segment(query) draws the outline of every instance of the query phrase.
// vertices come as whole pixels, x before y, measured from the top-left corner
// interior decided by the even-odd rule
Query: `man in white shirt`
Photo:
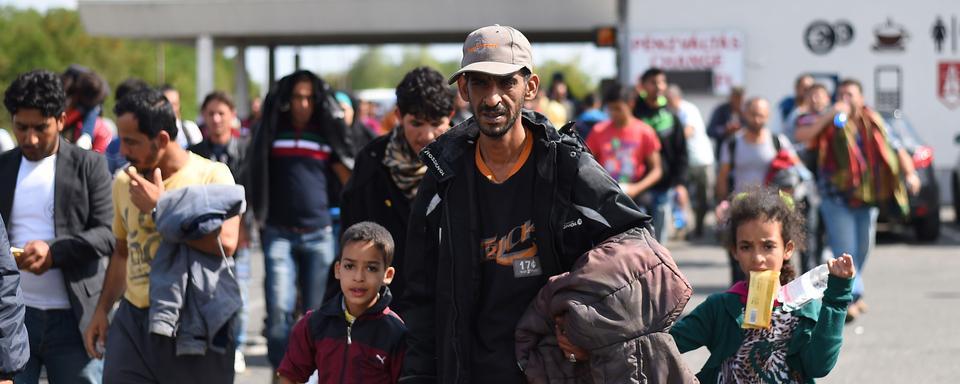
[[[49,71],[37,70],[20,75],[4,93],[4,104],[13,119],[13,132],[20,146],[0,155],[0,214],[5,218],[11,245],[23,249],[16,261],[21,272],[21,285],[26,312],[25,319],[31,351],[28,363],[14,378],[16,383],[37,383],[44,366],[50,383],[97,383],[101,382],[102,362],[89,357],[85,351],[81,334],[99,297],[99,287],[103,280],[107,258],[114,248],[110,239],[110,223],[112,219],[110,187],[111,179],[104,157],[93,152],[81,150],[60,137],[65,121],[65,96],[60,77]]]
[[[718,198],[727,199],[731,194],[748,191],[752,188],[763,185],[771,163],[781,149],[789,152],[792,156],[796,156],[789,139],[781,135],[773,133],[768,127],[770,108],[769,102],[761,98],[751,98],[745,105],[744,119],[745,129],[740,133],[733,136],[720,147],[720,167],[716,189]]]
[[[160,90],[172,105],[176,116],[176,122],[178,130],[178,134],[176,140],[181,147],[185,149],[191,146],[199,143],[203,140],[203,136],[198,126],[194,121],[188,120],[183,120],[181,113],[181,99],[179,91],[168,84],[160,86]]]
[[[702,236],[704,219],[712,204],[713,196],[715,169],[714,171],[715,158],[713,146],[707,133],[703,118],[698,108],[692,103],[684,99],[681,89],[675,84],[670,84],[667,91],[668,108],[677,115],[684,127],[684,133],[686,137],[688,157],[687,182],[686,188],[678,189],[678,198],[684,206],[692,202],[695,217],[694,236],[698,237]]]

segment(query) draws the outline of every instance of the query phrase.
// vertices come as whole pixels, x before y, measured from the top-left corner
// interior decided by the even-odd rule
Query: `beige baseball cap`
[[[477,29],[468,35],[463,46],[463,57],[461,63],[461,68],[448,79],[449,84],[454,83],[460,75],[466,72],[479,72],[499,76],[510,74],[525,68],[532,72],[533,68],[532,49],[528,40],[520,31],[508,26],[493,25]]]

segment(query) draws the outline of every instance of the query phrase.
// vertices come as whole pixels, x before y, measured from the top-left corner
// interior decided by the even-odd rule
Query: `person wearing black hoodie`
[[[686,140],[682,123],[678,117],[667,108],[668,101],[665,95],[668,86],[666,75],[660,68],[650,68],[641,75],[638,87],[638,98],[633,110],[634,116],[651,126],[656,131],[661,143],[661,152],[663,175],[657,184],[653,186],[647,194],[641,195],[638,202],[652,217],[657,239],[662,244],[666,244],[668,232],[668,214],[671,210],[675,187],[685,184],[688,165],[688,157]]]
[[[430,67],[420,67],[408,72],[396,88],[397,104],[396,113],[401,124],[388,133],[375,139],[358,152],[353,175],[345,188],[341,200],[341,227],[346,228],[361,221],[372,221],[385,227],[391,234],[397,246],[394,257],[396,265],[402,266],[405,260],[405,244],[411,202],[416,195],[421,180],[428,169],[417,155],[427,145],[450,128],[450,119],[454,111],[453,96],[448,90],[443,75]],[[405,285],[405,275],[402,267],[391,285],[391,290],[396,298],[401,298]],[[392,306],[402,316],[403,302],[397,299]],[[337,291],[328,279],[328,297]]]
[[[281,79],[266,98],[263,108],[264,115],[254,134],[246,160],[247,198],[261,233],[261,240],[265,257],[265,298],[267,309],[266,335],[268,343],[268,357],[273,367],[278,367],[285,352],[299,296],[302,309],[315,309],[321,305],[327,283],[327,272],[334,259],[334,237],[329,209],[330,196],[328,192],[334,178],[346,183],[354,163],[344,113],[329,86],[310,71],[298,71]]]

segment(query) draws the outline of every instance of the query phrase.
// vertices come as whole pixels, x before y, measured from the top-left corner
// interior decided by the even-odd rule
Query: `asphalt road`
[[[837,365],[828,377],[817,381],[826,383],[957,383],[960,373],[960,278],[960,229],[955,224],[944,224],[942,238],[935,244],[917,244],[906,230],[880,234],[877,247],[868,261],[864,274],[869,312],[846,327],[841,355]],[[725,254],[714,242],[704,240],[693,242],[672,241],[668,246],[681,269],[694,286],[694,297],[686,309],[692,309],[708,295],[728,288],[729,273]],[[237,383],[270,383],[270,368],[265,356],[266,350],[260,331],[263,325],[262,258],[255,255],[251,290],[252,304],[248,332],[250,343],[245,347],[248,370],[237,376]],[[684,355],[692,369],[697,372],[709,354],[704,348]],[[944,223],[952,222],[952,213],[944,210]]]

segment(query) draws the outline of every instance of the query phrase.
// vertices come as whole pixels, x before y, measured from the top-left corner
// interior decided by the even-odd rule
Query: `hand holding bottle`
[[[829,269],[830,275],[842,278],[850,279],[854,277],[856,273],[854,264],[851,255],[844,253],[841,257],[829,260],[827,263]]]
[[[851,105],[847,101],[843,100],[838,100],[840,101],[835,102],[833,106],[833,111],[836,113],[841,113],[846,115],[850,115],[852,111],[851,110]]]

